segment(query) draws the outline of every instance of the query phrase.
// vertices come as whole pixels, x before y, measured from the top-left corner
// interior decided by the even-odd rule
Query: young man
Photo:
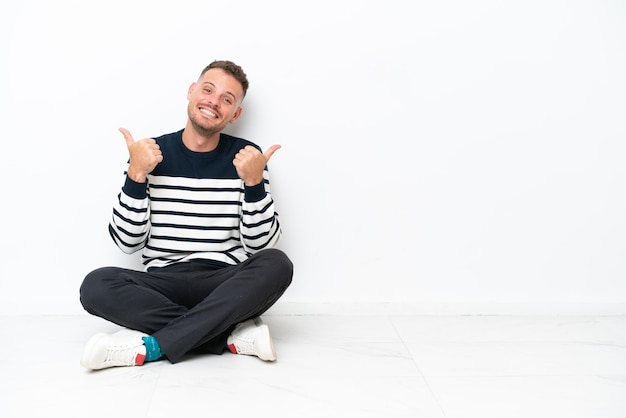
[[[277,301],[291,283],[294,266],[283,252],[274,247],[281,237],[281,228],[270,190],[267,163],[279,146],[275,144],[264,153],[252,142],[222,133],[225,127],[239,118],[248,86],[247,76],[239,66],[229,61],[214,61],[203,70],[197,82],[192,83],[188,91],[188,120],[183,130],[158,137],[135,141],[129,131],[121,128],[130,156],[125,181],[114,207],[109,226],[110,235],[120,249],[129,254],[142,250],[144,272],[110,266],[98,269],[86,275],[80,289],[80,300],[86,311],[126,328],[114,334],[96,334],[86,344],[81,360],[83,366],[92,370],[118,366],[132,366],[165,358],[174,364],[191,352],[220,354],[226,350],[239,354],[255,355],[266,361],[275,361],[276,355],[268,327],[258,318]]]

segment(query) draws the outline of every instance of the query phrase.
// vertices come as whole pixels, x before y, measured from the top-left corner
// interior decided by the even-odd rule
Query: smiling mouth
[[[201,108],[203,107],[199,108],[200,113],[201,113],[206,116],[212,118],[218,118],[218,115],[206,108]]]

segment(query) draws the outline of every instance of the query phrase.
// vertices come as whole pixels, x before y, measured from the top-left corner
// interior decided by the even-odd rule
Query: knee
[[[265,250],[269,259],[269,265],[271,265],[274,272],[273,277],[279,279],[282,283],[284,288],[288,287],[291,283],[293,276],[293,263],[286,254],[282,251],[274,248]]]
[[[111,277],[109,273],[110,268],[104,267],[93,271],[86,275],[79,289],[80,301],[84,309],[89,312],[93,313],[97,308],[105,297],[107,277]]]

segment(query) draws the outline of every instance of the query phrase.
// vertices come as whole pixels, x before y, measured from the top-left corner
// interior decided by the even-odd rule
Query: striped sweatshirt
[[[239,177],[232,162],[236,153],[245,146],[251,145],[260,150],[258,146],[247,140],[222,133],[217,148],[210,152],[193,152],[182,143],[182,130],[155,138],[163,154],[163,160],[148,176],[146,183],[138,183],[126,176],[125,182],[114,206],[109,226],[110,235],[118,247],[128,255],[143,249],[142,260],[146,270],[179,262],[194,260],[225,266],[240,263],[256,252],[276,245],[281,235],[279,219],[269,187],[269,179],[267,166],[264,171],[264,181],[257,186],[247,187]]]

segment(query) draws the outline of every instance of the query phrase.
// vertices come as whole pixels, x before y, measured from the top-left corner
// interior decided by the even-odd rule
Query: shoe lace
[[[235,339],[235,345],[239,353],[246,354],[255,353],[254,340],[251,336],[246,335],[238,335]]]
[[[257,330],[256,326],[251,326],[238,329],[233,333],[234,339],[234,343],[237,349],[237,352],[241,354],[256,354],[255,340],[257,336]]]
[[[107,354],[104,363],[122,364],[129,365],[134,365],[137,355],[137,350],[135,346],[125,345],[113,345],[108,347]]]

